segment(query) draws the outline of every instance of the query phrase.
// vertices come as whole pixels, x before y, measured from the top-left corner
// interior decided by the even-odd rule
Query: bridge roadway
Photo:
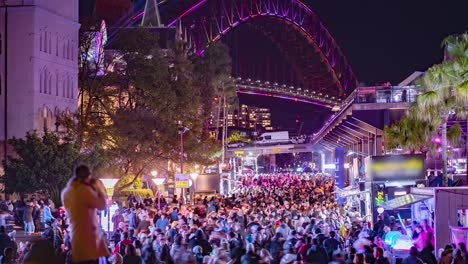
[[[313,145],[309,143],[297,144],[290,143],[288,144],[264,145],[252,145],[243,147],[233,148],[227,148],[226,153],[227,157],[240,156],[255,156],[277,154],[290,153],[311,152],[313,149]]]
[[[410,103],[414,101],[420,90],[413,86],[379,86],[375,87],[364,87],[356,88],[351,95],[340,104],[335,106],[338,111],[333,114],[319,131],[312,136],[308,142],[301,144],[253,145],[235,148],[227,148],[227,157],[268,155],[286,153],[295,153],[316,151],[329,152],[332,156],[337,147],[341,147],[348,151],[362,156],[381,155],[384,151],[382,143],[383,131],[384,126],[391,124],[400,119],[405,113]]]

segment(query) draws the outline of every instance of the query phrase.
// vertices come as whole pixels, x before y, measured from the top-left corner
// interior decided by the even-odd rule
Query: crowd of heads
[[[158,200],[158,197],[131,195],[111,217],[111,231],[105,234],[111,254],[107,259],[111,263],[274,263],[388,263],[391,259],[389,248],[382,241],[388,232],[402,230],[402,226],[395,220],[381,215],[372,228],[368,223],[369,218],[361,215],[358,209],[352,204],[344,202],[339,204],[336,198],[333,178],[323,174],[310,175],[291,174],[278,174],[258,175],[254,177],[243,177],[241,183],[227,196],[216,195],[200,197],[190,204],[180,204],[177,198]],[[41,238],[49,247],[42,245],[41,252],[51,252],[57,263],[71,263],[70,239],[65,212],[58,210],[54,212],[52,218],[45,222],[44,215],[50,206],[33,204],[32,207],[41,212],[38,230],[42,230]],[[416,247],[411,249],[410,255],[429,263],[432,259],[432,238],[430,225],[426,222],[414,225],[413,240]],[[2,231],[0,229],[0,249],[3,253],[3,259],[12,259],[12,263],[22,263],[29,258],[34,258],[34,247],[29,243],[16,243],[12,240],[1,249]],[[445,257],[451,249],[447,248],[441,255]],[[25,203],[23,215],[30,205]],[[459,250],[464,259],[464,250]],[[459,252],[451,253],[456,258]]]

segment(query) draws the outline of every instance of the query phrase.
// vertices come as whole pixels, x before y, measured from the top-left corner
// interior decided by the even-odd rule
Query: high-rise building
[[[232,113],[228,113],[226,117],[226,122],[228,127],[234,127],[246,129],[251,130],[255,130],[260,127],[265,130],[273,130],[271,119],[271,110],[267,108],[262,108],[241,104],[238,109]],[[213,126],[216,124],[216,120],[215,120],[213,115],[209,123]],[[222,118],[221,118],[219,127],[223,127]],[[221,112],[221,116],[223,116]]]
[[[55,132],[59,125],[55,116],[67,112],[73,112],[77,111],[78,85],[78,33],[80,26],[78,22],[78,0],[49,0],[45,1],[29,0],[9,0],[0,2],[0,125],[0,139],[25,136],[26,132],[36,129],[40,131],[45,127]]]

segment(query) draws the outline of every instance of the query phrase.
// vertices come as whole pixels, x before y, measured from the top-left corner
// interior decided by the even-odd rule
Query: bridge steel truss
[[[345,96],[351,93],[357,84],[357,79],[347,61],[341,50],[333,38],[317,17],[312,10],[299,0],[201,0],[174,19],[167,24],[169,26],[175,26],[178,22],[182,24],[183,28],[189,31],[190,39],[195,48],[197,54],[201,55],[206,45],[214,41],[218,41],[232,29],[242,24],[255,19],[263,17],[276,19],[293,27],[295,31],[303,36],[311,46],[311,50],[318,54],[321,64],[325,65],[328,72],[327,78],[337,87],[339,92],[330,94]]]
[[[315,133],[311,144],[316,147],[325,149],[333,154],[335,147],[343,147],[352,153],[363,157],[383,154],[382,153],[382,145],[383,131],[353,116],[353,110],[358,107],[354,103],[355,91],[344,104],[339,112],[335,113],[317,133]],[[381,104],[381,108],[386,108],[386,104]],[[352,158],[355,156],[351,156],[348,158]]]

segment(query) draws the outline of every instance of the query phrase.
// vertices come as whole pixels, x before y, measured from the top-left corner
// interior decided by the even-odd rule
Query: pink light
[[[140,17],[144,14],[144,11],[141,12],[132,18],[134,20],[138,19]]]
[[[141,12],[133,17],[132,19],[135,20],[141,17],[144,13],[144,11]],[[163,0],[158,3],[156,4],[159,6],[167,1],[168,0]]]
[[[174,26],[177,21],[177,20],[182,18],[199,7],[200,6],[204,4],[207,0],[203,0],[193,6],[182,14],[176,19],[170,23],[169,22],[168,27]]]
[[[272,94],[257,92],[241,90],[237,90],[238,93],[249,94],[254,95],[267,96],[281,99],[292,100],[297,102],[301,102],[311,104],[320,106],[328,108],[332,108],[328,105],[327,105],[317,102],[309,100],[304,99],[300,99],[293,97],[284,96],[280,95]]]

